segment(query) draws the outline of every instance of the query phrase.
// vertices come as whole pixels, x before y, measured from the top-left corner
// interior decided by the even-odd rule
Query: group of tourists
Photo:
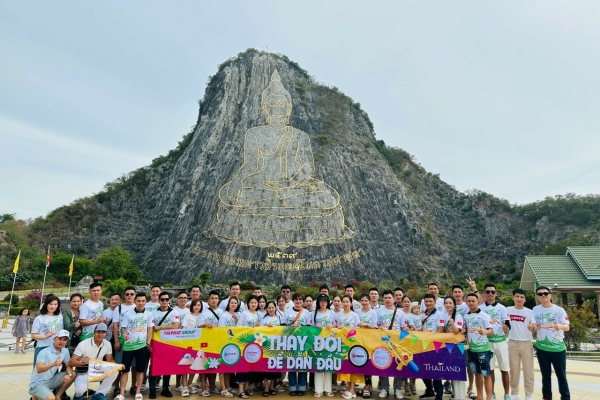
[[[91,399],[104,400],[111,389],[116,400],[124,400],[130,372],[132,376],[129,392],[138,400],[143,399],[143,392],[149,391],[149,398],[172,397],[170,375],[152,376],[149,371],[153,331],[180,328],[211,328],[241,326],[306,326],[418,331],[431,332],[463,333],[466,337],[465,356],[468,377],[463,380],[447,382],[423,379],[426,390],[419,397],[440,400],[445,392],[457,400],[495,398],[494,390],[495,370],[499,368],[505,400],[518,399],[521,368],[524,376],[525,400],[531,400],[533,392],[533,332],[538,333],[535,346],[542,377],[544,399],[551,399],[551,365],[555,372],[562,400],[570,399],[566,375],[566,350],[563,339],[570,323],[564,309],[552,303],[550,288],[540,286],[535,292],[540,304],[532,309],[525,308],[526,292],[520,288],[513,291],[514,306],[505,307],[498,302],[495,284],[486,284],[483,293],[479,292],[474,281],[468,279],[469,289],[468,295],[460,284],[454,285],[449,296],[440,298],[438,284],[428,284],[428,292],[420,302],[412,299],[399,288],[383,291],[381,304],[379,289],[372,288],[355,299],[355,287],[346,284],[344,295],[330,295],[328,285],[322,285],[315,296],[294,292],[285,284],[276,299],[268,300],[257,286],[244,302],[240,297],[241,288],[237,281],[229,285],[229,296],[222,300],[216,290],[208,293],[208,302],[201,301],[201,287],[193,286],[189,293],[182,291],[173,300],[170,293],[156,285],[151,287],[149,303],[145,293],[137,293],[134,287],[127,287],[123,294],[112,294],[106,307],[101,300],[102,290],[100,283],[91,283],[87,302],[78,292],[70,296],[69,309],[61,313],[59,299],[53,295],[47,295],[31,329],[31,336],[37,343],[29,392],[35,399],[52,400],[66,397],[65,390],[75,382],[75,400],[81,400],[87,389],[87,369],[90,360],[103,360],[123,364],[122,372],[105,377]],[[199,374],[194,384],[194,374],[175,376],[175,386],[183,398],[198,392],[205,398],[214,394],[247,399],[260,389],[264,398],[286,390],[284,382],[285,374],[268,372],[218,374],[220,389],[216,385],[216,374]],[[314,388],[314,397],[333,397],[338,390],[344,399],[370,398],[373,387],[372,377],[346,374],[287,372],[288,389],[290,396],[304,396],[309,388]],[[379,398],[386,398],[392,393],[396,399],[416,395],[414,379],[395,378],[391,387],[388,376],[379,378]],[[359,392],[357,384],[365,385]]]

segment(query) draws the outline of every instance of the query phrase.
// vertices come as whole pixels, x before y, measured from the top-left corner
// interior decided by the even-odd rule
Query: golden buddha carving
[[[290,93],[283,87],[277,69],[272,74],[269,86],[263,91],[261,105],[268,124],[246,130],[244,142],[244,162],[230,181],[219,189],[219,207],[216,223],[203,233],[208,237],[215,237],[222,241],[248,246],[287,248],[291,246],[299,247],[318,246],[328,243],[337,243],[354,237],[355,233],[345,226],[343,211],[337,191],[322,181],[314,177],[314,163],[309,135],[289,125],[292,106]]]

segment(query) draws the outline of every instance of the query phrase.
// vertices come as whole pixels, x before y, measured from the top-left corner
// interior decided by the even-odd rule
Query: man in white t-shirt
[[[106,336],[106,340],[112,343],[113,333],[113,328],[114,314],[115,310],[121,303],[122,299],[120,293],[116,293],[110,296],[109,303],[109,307],[103,311],[103,315],[108,322],[107,323],[108,330]]]
[[[132,386],[135,381],[135,394],[138,398],[141,397],[142,384],[150,357],[149,352],[149,347],[151,347],[152,335],[152,329],[154,325],[154,320],[152,314],[144,309],[147,302],[145,293],[137,293],[135,296],[135,305],[134,309],[127,312],[122,316],[120,323],[120,332],[123,339],[123,363],[125,367],[120,378],[120,394],[115,397],[115,400],[124,400],[124,392],[132,362],[135,360],[137,372],[132,378]]]
[[[525,400],[532,400],[534,385],[533,351],[532,340],[532,332],[534,329],[535,319],[532,310],[524,306],[526,299],[526,292],[522,289],[518,288],[513,291],[513,298],[514,306],[507,307],[507,314],[511,324],[511,328],[508,335],[508,344],[510,371],[510,381],[512,400],[519,400],[519,388],[521,368],[523,369],[525,396]]]
[[[378,328],[382,330],[402,330],[406,325],[404,315],[401,308],[397,308],[394,303],[393,291],[387,290],[383,292],[383,306],[378,309]],[[389,377],[385,376],[380,376],[379,381],[381,388],[379,395],[380,398],[387,398],[390,392],[390,388]],[[397,399],[402,399],[403,397],[401,390],[402,384],[402,378],[395,377],[393,384],[394,394]]]
[[[170,307],[170,294],[164,291],[159,294],[159,299],[161,306],[153,311],[152,314],[154,322],[153,331],[157,332],[161,330],[176,329],[180,326],[180,317],[177,311]],[[163,380],[161,396],[166,397],[172,397],[169,387],[171,375],[162,375]],[[156,398],[157,381],[157,377],[151,375],[149,378],[150,394],[150,398]]]
[[[110,342],[105,339],[109,330],[105,323],[101,323],[96,326],[93,337],[80,342],[77,346],[70,360],[70,365],[76,367],[77,375],[74,382],[75,388],[75,395],[73,400],[83,400],[83,395],[88,389],[88,365],[90,360],[105,360],[111,363],[115,362],[112,356],[112,348]],[[96,392],[96,397],[102,396],[106,396],[112,385],[118,376],[117,374],[112,374],[107,376],[102,380],[99,388]]]
[[[491,322],[494,333],[488,337],[492,354],[490,362],[492,386],[495,384],[495,366],[497,365],[501,372],[502,382],[504,392],[504,400],[511,400],[509,393],[509,371],[510,369],[509,362],[507,336],[510,328],[510,322],[507,315],[505,307],[497,301],[497,292],[494,283],[487,283],[484,288],[484,292],[485,302],[478,307],[490,317]]]
[[[286,306],[285,307],[286,311],[294,307],[294,303],[291,299],[291,287],[288,285],[282,285],[280,291],[280,295],[284,298],[286,302]]]
[[[80,341],[93,337],[96,325],[100,323],[105,323],[109,321],[103,316],[104,305],[100,299],[102,292],[102,288],[99,282],[90,283],[89,290],[90,298],[79,308],[79,322],[83,327]]]
[[[378,303],[379,297],[379,293],[377,288],[375,287],[369,289],[369,300],[372,310],[376,310],[382,306]]]
[[[535,327],[537,334],[537,339],[535,344],[538,361],[542,377],[542,394],[544,398],[551,399],[552,395],[551,375],[553,368],[557,378],[559,391],[562,399],[570,399],[570,393],[566,373],[566,347],[564,341],[564,332],[570,330],[570,324],[569,319],[564,309],[552,303],[552,293],[548,287],[543,286],[536,288],[536,298],[541,304],[534,307],[533,311],[536,322]]]
[[[135,303],[134,303],[136,292],[134,286],[127,286],[124,292],[124,302],[116,307],[113,313],[113,321],[114,353],[113,357],[117,363],[122,363],[123,351],[122,347],[124,342],[120,329],[121,321],[125,314],[135,308]],[[137,368],[134,361],[131,367],[132,376],[136,376]],[[119,392],[120,378],[116,380],[115,395]],[[135,393],[135,380],[134,378],[130,389],[130,393]]]
[[[160,307],[160,305],[159,296],[162,291],[162,290],[161,286],[157,285],[153,285],[151,288],[150,293],[151,299],[149,300],[151,301],[146,304],[146,310],[150,312],[152,312]]]
[[[238,282],[234,282],[230,284],[229,292],[230,296],[220,302],[219,307],[222,311],[226,311],[225,310],[231,297],[235,297],[240,301],[240,305],[239,312],[247,311],[247,307],[245,303],[239,298],[241,290],[241,286]]]
[[[429,283],[428,286],[428,294],[430,294],[434,296],[435,300],[435,307],[438,311],[438,312],[442,313],[445,311],[444,302],[443,298],[439,297],[439,289],[437,284],[435,283]],[[424,312],[426,308],[425,306],[424,299],[421,302],[420,306],[421,312]]]
[[[219,300],[219,292],[212,290],[209,295],[208,307],[204,309],[199,318],[198,323],[200,328],[209,328],[218,327],[219,319],[221,315],[224,311],[218,308]],[[204,390],[212,391],[215,393],[220,393],[216,386],[216,374],[202,374],[198,376],[205,380],[202,386]],[[208,385],[205,381],[208,380]]]
[[[187,301],[185,307],[189,309],[189,308],[191,304],[192,300],[199,299],[201,298],[202,293],[200,287],[201,286],[195,285],[190,289],[190,295],[191,299]],[[206,302],[202,301],[203,306],[203,310],[204,309],[208,307],[208,305]],[[183,322],[183,321],[184,320],[180,321]]]

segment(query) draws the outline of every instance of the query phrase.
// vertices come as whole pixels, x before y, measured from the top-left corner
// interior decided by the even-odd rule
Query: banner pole
[[[40,304],[40,308],[42,307],[43,303],[44,293],[45,283],[47,272],[47,270],[49,266],[49,262],[50,246],[48,248],[47,259],[45,269],[41,294]]]
[[[16,277],[17,273],[14,274],[13,282],[10,299],[9,301],[8,312],[8,317],[10,317],[10,311],[12,303],[12,297],[14,293],[14,289],[16,280]]]

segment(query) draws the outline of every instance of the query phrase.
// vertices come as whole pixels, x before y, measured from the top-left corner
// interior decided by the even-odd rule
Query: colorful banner
[[[271,372],[302,371],[340,373],[411,378],[466,380],[464,337],[460,334],[414,332],[348,328],[338,329],[327,329],[310,326],[296,327],[232,327],[162,330],[153,334],[151,373],[157,375],[202,373]]]

